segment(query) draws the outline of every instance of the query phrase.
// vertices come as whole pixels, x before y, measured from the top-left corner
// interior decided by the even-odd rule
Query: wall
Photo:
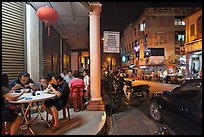
[[[71,52],[71,69],[72,71],[77,70],[78,70],[78,52]]]
[[[34,81],[38,81],[39,79],[39,21],[36,15],[36,11],[29,5],[26,4],[26,25],[27,43],[27,72],[29,72],[31,76],[31,77]]]
[[[202,10],[200,10],[190,15],[183,20],[186,22],[186,41],[187,43],[192,41],[197,38],[197,21],[200,16],[202,16]],[[191,36],[190,31],[190,26],[192,25],[195,24],[195,30],[193,31],[195,31],[194,35]],[[202,30],[202,27],[201,28]]]

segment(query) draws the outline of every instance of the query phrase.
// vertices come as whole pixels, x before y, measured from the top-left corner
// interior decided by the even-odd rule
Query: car
[[[181,135],[202,135],[202,79],[189,79],[191,80],[186,80],[180,85],[179,85],[172,90],[170,91],[165,91],[154,93],[153,93],[151,98],[150,101],[150,114],[153,119],[160,122],[165,122],[176,134]]]

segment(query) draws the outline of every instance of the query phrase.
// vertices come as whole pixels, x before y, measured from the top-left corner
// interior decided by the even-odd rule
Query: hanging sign
[[[120,32],[108,31],[104,31],[104,46],[103,48],[104,52],[109,53],[120,53],[119,46],[120,38],[119,40],[120,34]]]

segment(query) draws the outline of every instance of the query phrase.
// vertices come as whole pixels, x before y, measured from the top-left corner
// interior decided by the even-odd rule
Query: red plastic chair
[[[67,108],[68,117],[70,122],[70,118],[69,105],[69,100],[68,98],[67,105],[62,109],[63,113],[63,117],[65,120],[66,116],[66,110]]]
[[[70,99],[73,101],[74,111],[75,113],[77,110],[77,106],[82,112],[83,110],[83,99],[84,85],[76,85],[71,87]]]

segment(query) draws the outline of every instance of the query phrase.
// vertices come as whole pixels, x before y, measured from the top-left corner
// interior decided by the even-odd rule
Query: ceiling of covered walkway
[[[52,24],[52,25],[62,37],[63,38],[64,38],[69,45],[70,45],[71,49],[88,49],[89,45],[89,12],[91,11],[90,4],[92,3],[86,2],[29,2],[30,5],[37,10],[37,9],[41,7],[48,6],[54,8],[58,13],[59,18],[58,18],[57,22]]]

